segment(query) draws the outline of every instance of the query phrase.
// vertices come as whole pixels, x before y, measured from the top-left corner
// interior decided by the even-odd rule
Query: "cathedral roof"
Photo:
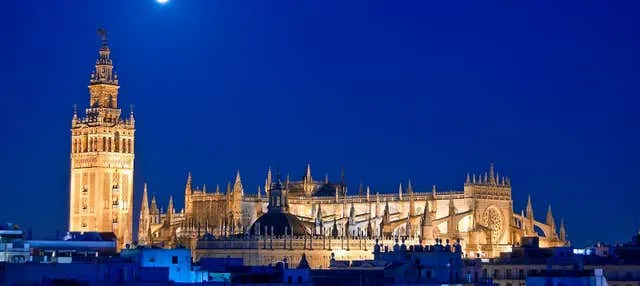
[[[293,233],[294,236],[299,236],[306,235],[309,233],[303,223],[295,216],[291,214],[282,212],[267,212],[255,221],[250,230],[250,233],[257,233],[256,227],[259,225],[260,229],[260,233],[264,234],[264,230],[265,226],[267,227],[269,236],[271,233],[271,227],[273,227],[273,235],[285,235],[285,226],[287,229],[286,235],[290,235]]]

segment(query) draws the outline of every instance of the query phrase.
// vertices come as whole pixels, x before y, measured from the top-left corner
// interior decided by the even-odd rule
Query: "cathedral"
[[[254,194],[246,194],[239,171],[233,183],[228,183],[224,192],[217,186],[213,192],[207,192],[205,185],[201,188],[194,187],[192,175],[188,175],[184,190],[185,208],[177,212],[170,196],[166,210],[159,208],[157,200],[153,197],[149,206],[148,191],[145,186],[140,214],[139,244],[169,247],[185,246],[193,249],[205,234],[217,238],[240,237],[260,233],[278,236],[348,237],[387,238],[399,237],[414,238],[423,243],[433,243],[437,239],[460,240],[467,257],[496,257],[501,252],[510,251],[512,246],[518,245],[523,237],[537,236],[542,247],[561,246],[568,244],[564,225],[561,221],[559,231],[549,206],[544,223],[535,219],[530,197],[526,209],[519,213],[513,210],[510,178],[497,175],[492,164],[484,174],[468,174],[461,190],[440,192],[434,186],[431,192],[415,192],[409,180],[404,187],[401,183],[396,192],[373,193],[369,187],[359,186],[357,193],[349,194],[343,171],[339,182],[332,182],[326,177],[322,180],[314,180],[309,164],[300,180],[292,180],[288,177],[281,183],[273,178],[271,168],[266,171],[265,184]],[[276,208],[287,215],[284,219],[274,219],[270,212]],[[269,224],[273,229],[262,229]],[[280,190],[277,196],[271,190]]]

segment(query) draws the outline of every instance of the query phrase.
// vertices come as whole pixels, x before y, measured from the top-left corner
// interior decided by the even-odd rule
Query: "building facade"
[[[357,194],[348,194],[343,172],[339,182],[330,182],[326,177],[322,180],[314,180],[309,165],[300,181],[293,181],[287,176],[285,183],[287,212],[301,221],[309,235],[340,237],[362,237],[387,239],[400,236],[419,239],[423,244],[432,243],[438,238],[454,241],[460,240],[467,257],[495,257],[519,244],[523,237],[538,236],[542,247],[566,245],[568,243],[563,222],[558,230],[550,206],[544,222],[535,219],[530,197],[525,210],[519,213],[513,211],[510,178],[497,176],[492,165],[484,175],[468,175],[461,191],[438,192],[434,186],[431,192],[415,192],[409,180],[405,189],[401,184],[396,192],[390,194],[372,193],[369,187],[359,187]],[[217,237],[224,237],[250,234],[250,227],[261,215],[267,213],[271,198],[270,191],[275,185],[270,168],[266,176],[264,187],[254,194],[246,194],[238,171],[233,184],[228,183],[224,193],[217,186],[214,192],[207,192],[206,187],[194,187],[192,175],[188,175],[184,192],[185,208],[177,213],[171,198],[166,210],[159,209],[156,199],[152,197],[150,206],[145,194],[140,214],[139,244],[161,244],[168,248],[181,244],[194,248],[196,240],[207,233]]]
[[[81,117],[74,111],[71,126],[71,151],[69,231],[85,232],[89,231],[102,232],[113,232],[117,237],[119,249],[132,240],[132,212],[135,132],[135,122],[132,112],[127,118],[123,118],[121,109],[118,105],[118,97],[119,81],[112,62],[105,32],[101,29],[102,43],[89,84],[89,105],[85,110],[85,114]]]

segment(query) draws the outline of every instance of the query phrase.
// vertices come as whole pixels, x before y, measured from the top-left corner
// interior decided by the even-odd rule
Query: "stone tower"
[[[135,123],[132,111],[127,119],[121,116],[122,111],[118,106],[118,95],[119,83],[117,75],[114,71],[105,31],[100,28],[99,33],[103,39],[89,85],[90,101],[83,117],[79,117],[75,110],[71,124],[70,214],[69,231],[80,231],[115,232],[118,250],[132,241],[132,210],[133,188]]]

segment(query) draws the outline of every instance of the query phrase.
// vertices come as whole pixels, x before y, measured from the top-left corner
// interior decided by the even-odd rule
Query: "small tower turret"
[[[144,185],[140,212],[139,221],[138,240],[138,244],[142,245],[146,245],[149,241],[148,234],[149,227],[151,222],[148,198],[147,184],[145,181]]]
[[[548,209],[548,211],[546,217],[546,223],[549,227],[551,229],[551,233],[550,234],[552,239],[553,239],[557,238],[555,221],[552,213],[551,207],[549,204]]]

